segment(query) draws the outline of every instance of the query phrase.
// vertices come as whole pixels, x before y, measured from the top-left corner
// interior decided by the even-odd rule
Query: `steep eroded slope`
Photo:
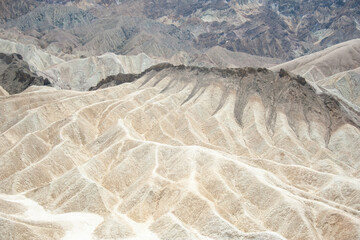
[[[120,76],[116,79],[121,85],[89,92],[79,92],[33,87],[18,95],[1,97],[0,135],[0,198],[4,201],[15,198],[19,211],[7,212],[7,207],[0,207],[2,222],[12,223],[27,220],[26,225],[35,235],[40,233],[34,225],[34,217],[25,214],[26,208],[35,204],[32,199],[42,206],[47,213],[59,217],[44,219],[40,226],[48,226],[59,238],[78,229],[65,224],[60,216],[69,216],[69,223],[75,220],[69,214],[79,214],[79,224],[82,214],[90,214],[85,232],[101,239],[135,237],[142,239],[315,239],[356,239],[360,237],[359,212],[360,143],[359,114],[346,105],[327,95],[319,94],[302,78],[291,75],[284,71],[279,74],[260,68],[225,70],[166,65],[162,64],[126,81]],[[10,225],[5,225],[4,231],[15,234]],[[47,231],[40,236],[49,239]]]

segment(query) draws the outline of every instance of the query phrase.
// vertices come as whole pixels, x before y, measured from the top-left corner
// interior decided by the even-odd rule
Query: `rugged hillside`
[[[23,15],[29,12],[37,6],[39,5],[39,2],[35,0],[20,1],[6,0],[1,0],[0,3],[0,23],[3,23],[7,21]]]
[[[0,0],[0,239],[177,239],[230,240],[239,239],[339,240],[360,239],[360,41],[360,8],[357,0],[306,1],[302,0],[230,0],[226,1],[182,0],[44,0],[16,1]],[[35,86],[51,84],[56,87]]]
[[[138,76],[137,80],[117,86],[90,92],[74,92],[41,87],[32,87],[18,95],[0,97],[0,122],[0,206],[1,236],[8,238],[31,238],[58,239],[64,237],[89,239],[92,233],[96,238],[182,239],[360,239],[359,188],[360,167],[358,146],[360,137],[359,113],[326,94],[318,94],[303,78],[290,75],[286,72],[274,73],[262,68],[253,68],[226,70],[165,65],[160,65]]]
[[[109,53],[98,56],[78,58],[74,58],[67,61],[47,53],[31,44],[24,44],[0,39],[0,52],[4,52],[9,54],[14,53],[22,55],[24,59],[29,65],[31,70],[49,80],[54,87],[62,89],[69,89],[82,91],[86,90],[95,85],[101,80],[111,75],[115,75],[119,73],[140,73],[151,66],[162,61],[148,57],[146,54],[139,54],[135,56],[129,55],[130,56],[117,55]]]
[[[189,60],[188,65],[213,67],[226,68],[252,67],[270,67],[284,62],[280,59],[272,58],[256,56],[257,55],[252,55],[240,52],[234,52],[218,46],[216,46],[211,48],[204,53]],[[180,59],[179,64],[183,64],[187,61],[181,61]]]
[[[342,96],[349,101],[359,106],[360,108],[360,68],[356,69],[339,73],[323,79],[317,82],[317,84],[325,88],[334,91],[335,89],[335,94],[337,93],[341,96]]]
[[[12,94],[20,93],[27,88],[32,85],[52,85],[48,79],[36,75],[35,73],[31,72],[28,63],[24,61],[21,55],[15,54],[7,55],[9,54],[0,53],[0,86],[9,93]],[[6,93],[3,94],[6,95]]]
[[[13,28],[20,29],[22,34],[33,37],[33,41],[37,41],[39,46],[52,52],[64,52],[70,54],[91,56],[94,55],[100,55],[109,52],[124,55],[126,54],[133,55],[144,53],[150,56],[169,58],[181,51],[192,54],[199,52],[193,45],[194,38],[190,32],[181,30],[173,25],[162,24],[153,20],[139,17],[121,16],[105,16],[96,19],[92,14],[84,11],[75,7],[56,5],[47,5],[38,8],[31,12],[4,25],[11,32]],[[4,32],[3,37],[7,36]]]
[[[348,40],[360,37],[360,9],[356,0],[344,1],[333,0],[324,2],[319,0],[310,2],[304,0],[288,1],[271,0],[265,1],[240,1],[236,0],[224,1],[205,1],[197,0],[163,1],[154,0],[150,1],[138,0],[134,1],[126,0],[115,6],[112,11],[124,14],[144,15],[149,18],[163,22],[175,24],[182,29],[187,29],[197,37],[197,47],[201,49],[216,46],[222,46],[233,51],[239,51],[257,55],[286,59],[290,59]]]
[[[31,44],[22,44],[17,42],[0,39],[0,52],[8,54],[17,53],[15,54],[20,54],[29,65],[31,70],[35,72],[43,71],[53,65],[65,62],[64,60],[52,55],[45,52],[35,46]]]
[[[236,0],[222,1],[183,0],[177,1],[113,0],[85,0],[77,1],[56,0],[52,1],[43,1],[41,6],[21,17],[8,21],[3,27],[7,29],[11,27],[19,28],[27,37],[31,36],[42,46],[57,51],[69,53],[80,51],[100,55],[109,51],[119,54],[138,54],[143,52],[150,56],[164,57],[168,58],[181,51],[190,55],[194,54],[202,54],[213,47],[220,46],[234,52],[243,52],[249,54],[287,60],[320,50],[341,42],[360,37],[360,10],[357,0],[332,0],[324,2],[319,0],[309,2],[304,0],[288,1],[271,0],[265,1],[240,1]]]
[[[161,62],[170,62],[176,65],[183,64],[212,67],[221,67],[254,66],[252,67],[263,66],[272,66],[282,60],[255,56],[242,53],[234,53],[220,47],[213,48],[204,54],[196,54],[191,57],[180,53],[176,54],[171,59],[161,58],[152,58],[143,53],[135,55],[116,55],[112,53],[108,53],[98,56],[94,56],[88,57],[84,56],[78,57],[74,55],[66,55],[61,58],[55,56],[48,53],[42,49],[31,44],[23,44],[16,42],[0,39],[0,52],[4,52],[9,54],[14,53],[22,55],[29,64],[31,70],[42,76],[49,79],[54,87],[64,89],[68,89],[84,91],[96,85],[100,80],[112,75],[120,73],[128,74],[129,73],[138,74],[150,67]]]
[[[315,82],[319,85],[346,99],[351,102],[360,106],[359,95],[360,78],[359,77],[360,55],[360,39],[357,39],[349,41],[331,47],[319,52],[312,54],[275,66],[271,68],[274,71],[278,71],[281,69],[285,69],[294,73],[299,74],[311,81]]]
[[[103,55],[80,59],[75,59],[59,64],[52,66],[44,71],[43,70],[43,75],[49,77],[57,88],[64,89],[69,89],[81,91],[87,90],[91,87],[95,85],[101,80],[109,76],[121,73],[125,74],[130,73],[134,74],[143,72],[150,67],[160,62],[159,60],[153,59],[144,54],[134,55],[136,56],[128,55],[130,56],[117,55],[110,53],[108,53]]]
[[[291,61],[280,64],[271,68],[273,71],[278,71],[282,68],[293,73],[302,75],[308,79],[313,81],[317,81],[335,74],[345,71],[347,71],[358,68],[360,65],[360,39],[355,39],[331,47],[319,52],[298,58]]]
[[[90,24],[94,17],[90,14],[80,9],[75,7],[71,7],[60,5],[43,5],[30,12],[25,15],[20,17],[15,20],[10,22],[7,25],[7,27],[16,27],[22,31],[26,32],[32,30],[30,31],[46,32],[54,28],[67,29]]]

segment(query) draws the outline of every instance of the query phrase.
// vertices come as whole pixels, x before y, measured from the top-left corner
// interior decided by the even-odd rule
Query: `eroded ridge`
[[[166,66],[152,69],[121,85],[88,92],[61,91],[42,87],[32,87],[20,94],[0,97],[1,120],[0,133],[0,216],[4,232],[23,237],[20,233],[12,231],[16,227],[25,229],[28,235],[48,239],[68,237],[79,233],[63,219],[77,213],[79,226],[88,218],[88,228],[83,228],[82,234],[91,234],[98,239],[126,238],[157,239],[356,239],[360,237],[360,214],[359,157],[360,132],[356,119],[356,111],[348,109],[331,96],[319,94],[301,78],[283,72],[275,73],[268,70],[250,68],[229,70]],[[34,204],[47,214],[57,216],[36,221],[28,212]],[[7,205],[17,210],[9,212]],[[109,80],[107,86],[113,85]]]

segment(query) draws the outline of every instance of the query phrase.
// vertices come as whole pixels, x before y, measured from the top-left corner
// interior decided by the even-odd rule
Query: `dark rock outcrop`
[[[147,69],[141,73],[139,74],[125,74],[121,73],[117,75],[113,75],[106,77],[108,78],[103,79],[95,86],[90,88],[89,91],[92,91],[109,87],[120,85],[124,83],[127,83],[132,82],[138,79],[143,76],[147,73],[153,71],[159,72],[160,71],[164,69],[171,68],[176,68],[173,64],[165,63],[161,63]],[[177,68],[186,67],[182,65],[183,66],[176,66],[178,67]]]
[[[17,54],[8,54],[0,53],[0,85],[10,94],[14,94],[19,93],[23,91],[27,88],[32,85],[46,86],[50,86],[51,84],[49,80],[30,71],[28,63],[24,61],[21,55]]]

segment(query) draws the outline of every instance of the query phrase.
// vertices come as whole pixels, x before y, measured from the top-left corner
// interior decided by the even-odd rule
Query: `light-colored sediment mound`
[[[250,67],[270,67],[281,63],[283,60],[273,58],[257,56],[244,53],[240,52],[233,52],[221,47],[217,46],[212,48],[211,48],[204,54],[191,63],[191,65],[206,65],[206,62],[210,66],[214,66],[222,68],[229,68]]]
[[[277,59],[255,56],[243,53],[238,53],[232,52],[220,47],[214,47],[199,57],[193,58],[184,53],[184,56],[174,56],[170,59],[160,58],[158,59],[152,58],[143,53],[136,55],[118,55],[111,53],[107,53],[100,56],[95,56],[84,58],[78,58],[72,56],[73,59],[67,61],[52,55],[30,44],[17,43],[7,40],[0,39],[0,52],[9,53],[16,53],[22,55],[24,59],[29,65],[31,70],[44,77],[49,79],[53,86],[60,89],[67,89],[84,91],[95,85],[101,80],[111,75],[116,75],[120,73],[131,73],[137,74],[156,64],[166,61],[178,64],[186,64],[211,67],[231,68],[242,67],[269,67],[281,61]]]
[[[296,59],[289,62],[284,63],[271,68],[270,69],[274,71],[278,71],[282,68],[293,73],[301,75],[307,79],[313,81],[317,81],[338,73],[358,68],[360,65],[360,39],[356,39],[341,43],[318,52],[313,54],[307,55]]]
[[[66,61],[45,52],[39,49],[33,45],[17,43],[7,40],[0,39],[0,52],[7,53],[16,53],[22,55],[24,59],[29,65],[31,70],[49,79],[54,86],[61,89],[83,90],[87,90],[92,86],[96,85],[99,81],[111,75],[115,75],[121,73],[140,73],[151,66],[160,62],[161,61],[149,57],[144,53],[133,56],[116,55],[112,53],[107,53],[100,56],[96,56],[85,58],[76,58],[72,60]]]
[[[68,61],[64,63],[53,66],[44,71],[44,74],[53,80],[55,86],[62,89],[68,89],[84,91],[97,84],[101,80],[106,78],[107,76],[114,75],[121,73],[140,73],[152,66],[160,62],[159,61],[149,57],[145,54],[140,54],[133,56],[116,55],[112,53],[106,53],[108,54],[81,59],[76,59]]]
[[[339,73],[324,79],[318,81],[317,84],[335,93],[335,94],[338,93],[346,99],[352,103],[357,104],[360,108],[360,68],[358,68],[353,70]]]
[[[33,86],[20,94],[2,98],[0,102],[0,235],[24,239],[31,237],[46,239],[91,235],[100,239],[296,239],[360,239],[360,150],[360,132],[356,112],[342,112],[346,108],[327,95],[316,95],[313,89],[299,78],[295,79],[287,75],[280,76],[264,69],[228,70],[213,70],[197,68],[172,67],[157,71],[150,71],[134,82],[91,92],[76,92]]]
[[[0,86],[0,97],[7,96],[9,96],[9,93]]]
[[[281,64],[271,68],[274,71],[278,71],[282,68],[305,77],[307,80],[316,82],[320,86],[326,89],[333,94],[345,99],[350,102],[359,106],[360,106],[360,46],[360,39],[357,39],[339,44],[319,52],[302,57],[286,63]]]
[[[29,44],[23,44],[7,40],[0,39],[0,52],[8,54],[16,53],[22,55],[23,59],[29,64],[31,70],[35,72],[42,71],[51,66],[56,64],[63,63],[64,60],[49,54],[39,49],[33,45]]]
[[[45,85],[49,86],[51,84],[48,80],[38,76],[29,70],[29,65],[23,59],[21,55],[17,54],[8,54],[0,53],[0,84],[5,91],[10,94],[14,94],[19,93],[27,88],[32,85],[39,85],[43,86]]]

